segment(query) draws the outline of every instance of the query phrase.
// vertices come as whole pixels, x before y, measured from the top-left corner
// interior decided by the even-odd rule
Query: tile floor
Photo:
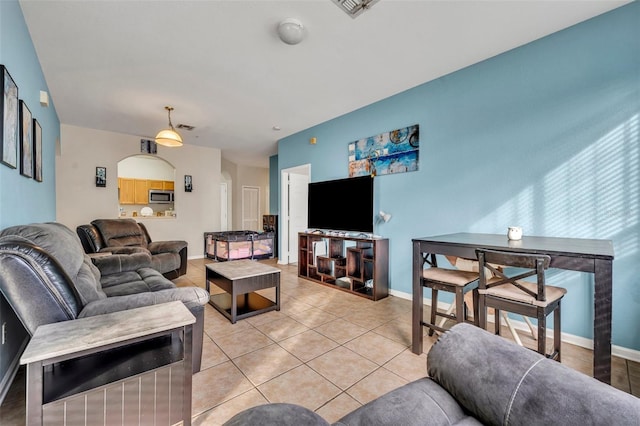
[[[374,302],[311,282],[297,277],[297,267],[276,265],[281,268],[282,309],[239,321],[233,325],[210,306],[206,306],[202,371],[193,376],[193,424],[198,425],[219,425],[243,409],[269,402],[286,402],[299,404],[317,412],[329,422],[334,422],[345,414],[387,392],[426,375],[426,354],[416,355],[410,351],[411,335],[411,301],[391,296],[378,302]],[[24,425],[24,374],[21,370],[0,410],[0,425]],[[640,396],[640,364],[614,357],[612,364],[612,381],[615,388]],[[592,351],[563,343],[563,363],[586,374],[591,374]],[[179,286],[195,285],[204,287],[205,265],[210,260],[190,260],[187,274],[176,281]],[[436,338],[426,336],[424,348],[427,352]],[[274,297],[271,290],[262,292],[268,297]],[[524,340],[526,345],[533,345],[533,341]]]

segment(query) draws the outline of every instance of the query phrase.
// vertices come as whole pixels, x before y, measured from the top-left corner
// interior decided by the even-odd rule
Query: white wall
[[[118,218],[117,164],[121,159],[140,153],[140,137],[61,124],[61,137],[60,152],[56,157],[56,220],[75,230],[78,225],[88,223],[97,218]],[[186,144],[179,148],[169,148],[158,146],[158,156],[172,164],[176,169],[175,209],[177,213],[177,218],[136,218],[146,225],[153,240],[186,240],[189,245],[189,257],[202,257],[204,250],[203,232],[220,230],[220,217],[219,188],[221,172],[221,153],[219,149],[205,148]],[[107,167],[107,185],[104,189],[95,186],[95,166]],[[193,193],[184,193],[183,178],[187,174],[193,176]]]
[[[155,155],[141,154],[126,158],[118,163],[118,177],[140,179],[160,180],[169,181],[175,181],[175,170],[172,165]]]

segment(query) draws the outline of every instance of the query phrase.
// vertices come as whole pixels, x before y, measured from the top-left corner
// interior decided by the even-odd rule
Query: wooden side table
[[[99,425],[116,424],[173,424],[182,421],[185,426],[191,423],[192,364],[192,325],[196,320],[182,302],[177,301],[92,317],[50,324],[38,327],[21,358],[20,362],[27,365],[26,425],[56,424],[60,425],[83,424]]]

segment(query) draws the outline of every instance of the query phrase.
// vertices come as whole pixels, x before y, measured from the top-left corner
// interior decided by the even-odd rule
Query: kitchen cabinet
[[[134,204],[148,204],[149,197],[148,192],[149,188],[148,187],[148,181],[141,179],[134,179]]]
[[[174,190],[174,182],[172,181],[125,178],[118,178],[119,200],[120,204],[148,205],[148,194],[149,190]]]
[[[119,178],[119,198],[120,204],[135,204],[135,179],[125,178]]]

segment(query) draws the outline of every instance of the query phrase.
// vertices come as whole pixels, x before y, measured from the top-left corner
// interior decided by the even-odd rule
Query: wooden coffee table
[[[225,293],[211,295],[209,303],[226,317],[234,324],[237,320],[274,310],[280,310],[280,269],[251,260],[237,260],[233,261],[211,263],[206,265],[206,290],[210,291],[211,282],[225,291]],[[254,291],[275,287],[276,301],[274,302]]]

